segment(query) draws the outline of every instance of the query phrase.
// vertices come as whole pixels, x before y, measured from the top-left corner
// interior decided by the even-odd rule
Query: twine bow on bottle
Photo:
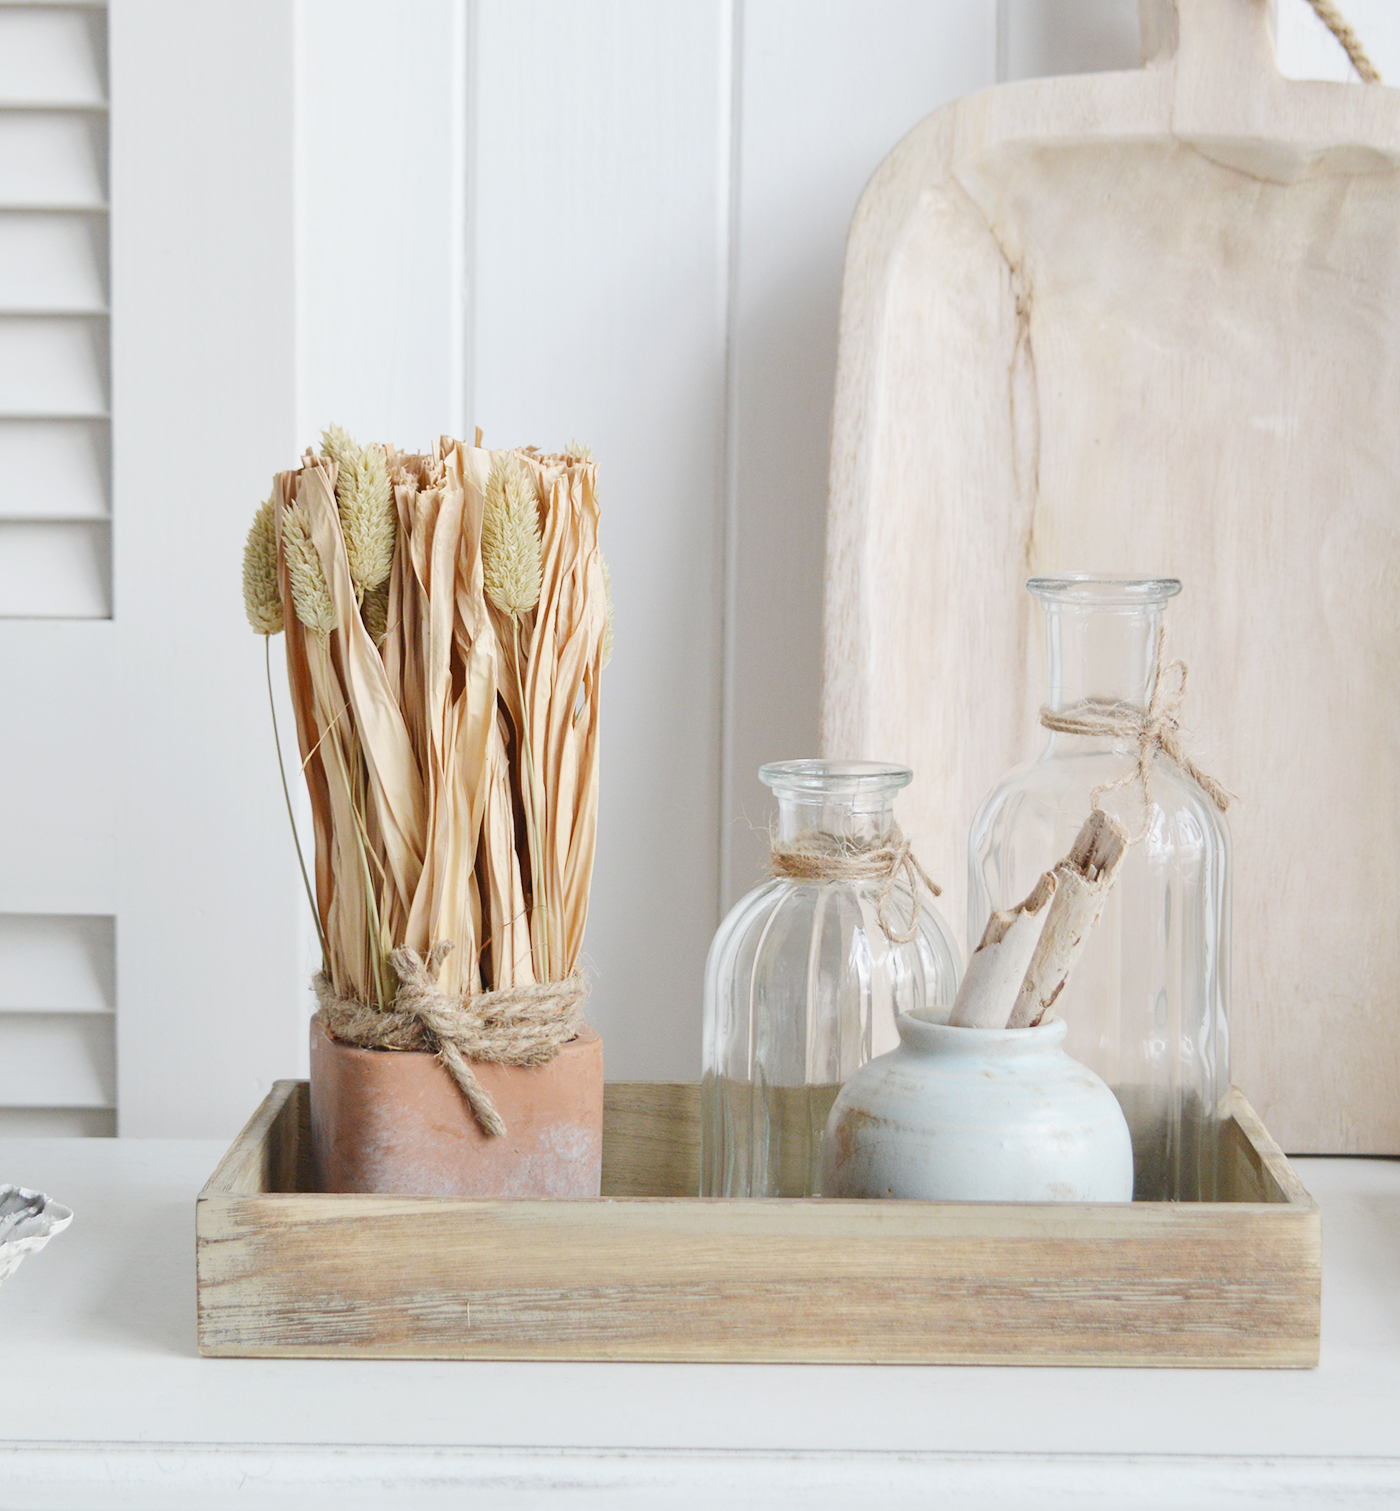
[[[1042,706],[1039,722],[1048,730],[1058,733],[1114,738],[1135,742],[1139,748],[1136,767],[1118,779],[1098,785],[1091,793],[1091,807],[1100,811],[1104,795],[1139,780],[1146,812],[1142,829],[1131,841],[1139,843],[1150,830],[1152,813],[1151,784],[1157,752],[1161,752],[1202,789],[1222,813],[1228,809],[1232,795],[1218,781],[1198,767],[1185,750],[1181,741],[1179,717],[1187,690],[1188,666],[1180,658],[1164,663],[1165,628],[1158,639],[1154,690],[1146,710],[1121,701],[1086,698],[1061,711]]]
[[[877,916],[882,930],[893,945],[909,944],[917,937],[920,911],[919,890],[921,884],[934,897],[941,895],[941,889],[925,872],[896,824],[881,845],[861,849],[854,841],[811,830],[788,842],[770,841],[770,863],[773,876],[804,882],[839,881],[853,883],[878,883]],[[896,928],[891,907],[894,887],[903,873],[913,901],[908,929]]]

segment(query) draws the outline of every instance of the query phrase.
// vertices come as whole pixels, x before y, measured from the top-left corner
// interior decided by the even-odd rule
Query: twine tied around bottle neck
[[[484,1133],[495,1138],[505,1134],[506,1126],[491,1098],[471,1069],[470,1060],[530,1067],[550,1062],[579,1033],[590,982],[581,971],[561,980],[477,993],[447,994],[437,986],[436,975],[454,945],[439,940],[425,957],[406,947],[395,948],[389,959],[399,983],[392,1008],[384,1009],[351,997],[338,996],[326,972],[316,975],[314,985],[328,1032],[337,1040],[361,1048],[435,1053],[463,1094]]]
[[[1179,717],[1187,690],[1188,668],[1183,659],[1164,661],[1165,627],[1158,636],[1154,689],[1146,710],[1127,702],[1089,698],[1058,711],[1043,705],[1039,714],[1042,726],[1055,733],[1116,738],[1138,744],[1137,766],[1120,778],[1098,785],[1091,793],[1091,807],[1101,811],[1103,796],[1139,780],[1146,812],[1143,827],[1130,843],[1139,843],[1150,831],[1152,811],[1151,784],[1157,752],[1163,753],[1207,794],[1221,812],[1227,811],[1233,795],[1192,760],[1181,743]]]
[[[919,889],[921,885],[934,897],[941,895],[941,889],[926,873],[897,825],[892,825],[888,835],[875,847],[861,847],[857,842],[818,831],[805,831],[789,841],[770,840],[770,865],[773,876],[804,882],[878,883],[877,916],[882,930],[892,945],[910,944],[917,937],[920,912]],[[897,928],[892,912],[893,890],[902,873],[911,893],[911,918],[907,929]]]

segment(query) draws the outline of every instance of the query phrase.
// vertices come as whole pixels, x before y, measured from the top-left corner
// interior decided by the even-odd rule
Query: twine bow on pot
[[[507,1128],[491,1098],[473,1072],[470,1061],[532,1066],[548,1063],[580,1032],[582,1007],[590,989],[587,977],[580,971],[564,979],[487,992],[448,995],[437,986],[436,975],[453,946],[450,941],[438,941],[426,957],[404,946],[391,952],[390,961],[399,983],[392,1009],[383,1009],[354,998],[338,996],[326,973],[317,974],[314,984],[327,1027],[333,1038],[360,1048],[434,1052],[457,1084],[486,1135],[502,1136]]]
[[[1040,724],[1051,732],[1114,738],[1137,743],[1139,756],[1135,768],[1120,778],[1096,786],[1090,796],[1093,808],[1100,811],[1104,795],[1139,780],[1146,810],[1143,827],[1131,842],[1138,843],[1150,831],[1152,810],[1151,783],[1157,752],[1164,754],[1206,793],[1222,813],[1229,808],[1231,793],[1197,765],[1186,752],[1181,741],[1179,718],[1187,688],[1188,666],[1180,658],[1164,663],[1165,629],[1158,638],[1154,689],[1146,710],[1121,701],[1086,698],[1061,711],[1042,706]]]
[[[854,842],[811,831],[785,843],[770,841],[770,860],[772,875],[802,882],[839,881],[853,883],[879,883],[876,915],[889,942],[898,945],[910,943],[917,937],[920,910],[919,893],[920,884],[934,897],[941,895],[941,889],[925,872],[896,824],[878,847],[861,848]],[[908,930],[895,928],[891,908],[894,887],[902,872],[913,899]]]

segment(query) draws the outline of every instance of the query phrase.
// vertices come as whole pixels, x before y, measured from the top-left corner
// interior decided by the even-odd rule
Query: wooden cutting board
[[[847,247],[833,435],[826,599],[823,747],[827,754],[906,760],[917,771],[902,814],[926,865],[947,885],[947,916],[964,921],[967,828],[979,799],[1007,766],[1038,751],[1043,656],[1038,615],[1022,586],[1029,575],[1074,570],[1180,577],[1187,587],[1168,612],[1172,649],[1193,667],[1186,715],[1198,761],[1234,791],[1233,1076],[1288,1151],[1400,1153],[1400,171],[1400,92],[1378,86],[1285,81],[1274,62],[1272,8],[1261,0],[1145,0],[1141,71],[1005,85],[942,109],[917,126],[883,163],[860,200]]]

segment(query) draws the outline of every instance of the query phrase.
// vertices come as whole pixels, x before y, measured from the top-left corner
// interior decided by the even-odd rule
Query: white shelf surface
[[[1261,1371],[201,1360],[195,1345],[194,1198],[225,1147],[213,1141],[0,1139],[0,1178],[44,1190],[75,1209],[74,1223],[0,1289],[0,1511],[40,1504],[82,1507],[456,1505],[470,1486],[473,1508],[551,1504],[608,1507],[801,1504],[810,1509],[882,1500],[886,1508],[930,1505],[1064,1508],[1298,1506],[1394,1504],[1400,1496],[1400,1161],[1308,1159],[1295,1164],[1324,1211],[1323,1361],[1315,1371]]]

